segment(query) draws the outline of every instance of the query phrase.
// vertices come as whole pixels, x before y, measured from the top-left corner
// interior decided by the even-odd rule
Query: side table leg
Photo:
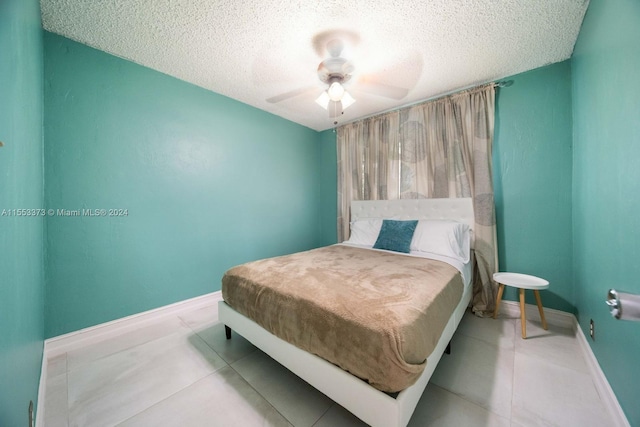
[[[493,318],[495,319],[498,314],[500,310],[500,301],[502,301],[502,292],[504,292],[504,284],[500,283],[500,285],[498,288],[498,298],[496,298],[496,307],[493,311]]]
[[[496,319],[498,313],[500,304],[503,294],[505,284],[499,284],[498,294],[497,297],[494,311],[493,318]]]
[[[546,330],[548,329],[542,306],[541,301],[540,295],[538,290],[534,290],[535,297],[536,299],[539,312],[540,315],[543,328]]]
[[[520,290],[519,288],[520,305],[521,315],[521,321],[522,339],[526,338],[526,324],[525,303],[525,289],[521,288]]]

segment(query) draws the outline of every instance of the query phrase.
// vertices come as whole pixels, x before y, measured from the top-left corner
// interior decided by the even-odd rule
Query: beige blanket
[[[443,262],[340,245],[334,245],[305,252],[247,263],[230,269],[222,279],[222,292],[224,300],[238,312],[253,320],[271,333],[300,348],[326,359],[383,391],[394,392],[402,390],[415,382],[426,366],[426,359],[434,349],[450,316],[460,300],[463,292],[463,282],[458,270]]]

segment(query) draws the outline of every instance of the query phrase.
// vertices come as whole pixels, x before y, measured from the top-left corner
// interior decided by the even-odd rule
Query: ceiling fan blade
[[[266,99],[267,103],[278,103],[283,101],[303,94],[310,91],[319,89],[315,86],[307,86],[283,93]]]
[[[357,81],[357,87],[360,91],[379,96],[399,100],[404,98],[409,94],[409,89],[387,84],[369,77],[363,77]]]

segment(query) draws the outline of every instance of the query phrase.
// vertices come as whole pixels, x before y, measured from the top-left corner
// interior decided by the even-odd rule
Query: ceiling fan
[[[342,114],[344,110],[354,103],[355,99],[345,90],[343,84],[347,82],[351,79],[354,67],[351,62],[340,56],[344,47],[342,42],[338,39],[332,39],[327,43],[327,47],[330,57],[322,61],[318,67],[318,76],[321,81],[328,85],[328,89],[322,92],[316,100],[317,104],[329,111],[329,118],[335,118]]]
[[[336,118],[343,114],[343,111],[353,104],[356,100],[352,93],[357,96],[364,94],[363,93],[400,100],[408,94],[409,89],[386,84],[380,76],[362,75],[352,80],[355,69],[353,63],[343,56],[345,49],[345,44],[341,36],[345,36],[345,32],[334,31],[322,33],[314,38],[314,44],[320,53],[329,55],[318,65],[317,72],[319,80],[325,85],[326,89],[322,91],[315,102],[329,112],[329,118]],[[311,91],[318,91],[317,86],[296,89],[267,99],[268,103],[277,103]],[[317,45],[321,43],[323,45],[321,50]],[[356,36],[351,35],[351,40],[355,40]],[[345,83],[349,89],[345,88]]]

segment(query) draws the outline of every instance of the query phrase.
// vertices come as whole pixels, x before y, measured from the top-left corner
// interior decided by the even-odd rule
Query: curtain
[[[383,116],[375,117],[367,121],[362,121],[338,128],[338,151],[338,241],[341,242],[349,238],[349,208],[352,200],[391,200],[399,198],[398,188],[399,170],[398,158],[399,146],[399,136],[398,131],[399,121],[399,112],[394,112]]]
[[[479,314],[492,312],[495,304],[496,285],[491,278],[497,267],[497,245],[491,159],[495,111],[495,86],[491,84],[436,100],[343,126],[338,129],[338,230],[339,242],[349,237],[349,207],[352,200],[368,200],[408,198],[449,198],[472,197],[475,215],[474,237],[475,256],[473,310]]]

